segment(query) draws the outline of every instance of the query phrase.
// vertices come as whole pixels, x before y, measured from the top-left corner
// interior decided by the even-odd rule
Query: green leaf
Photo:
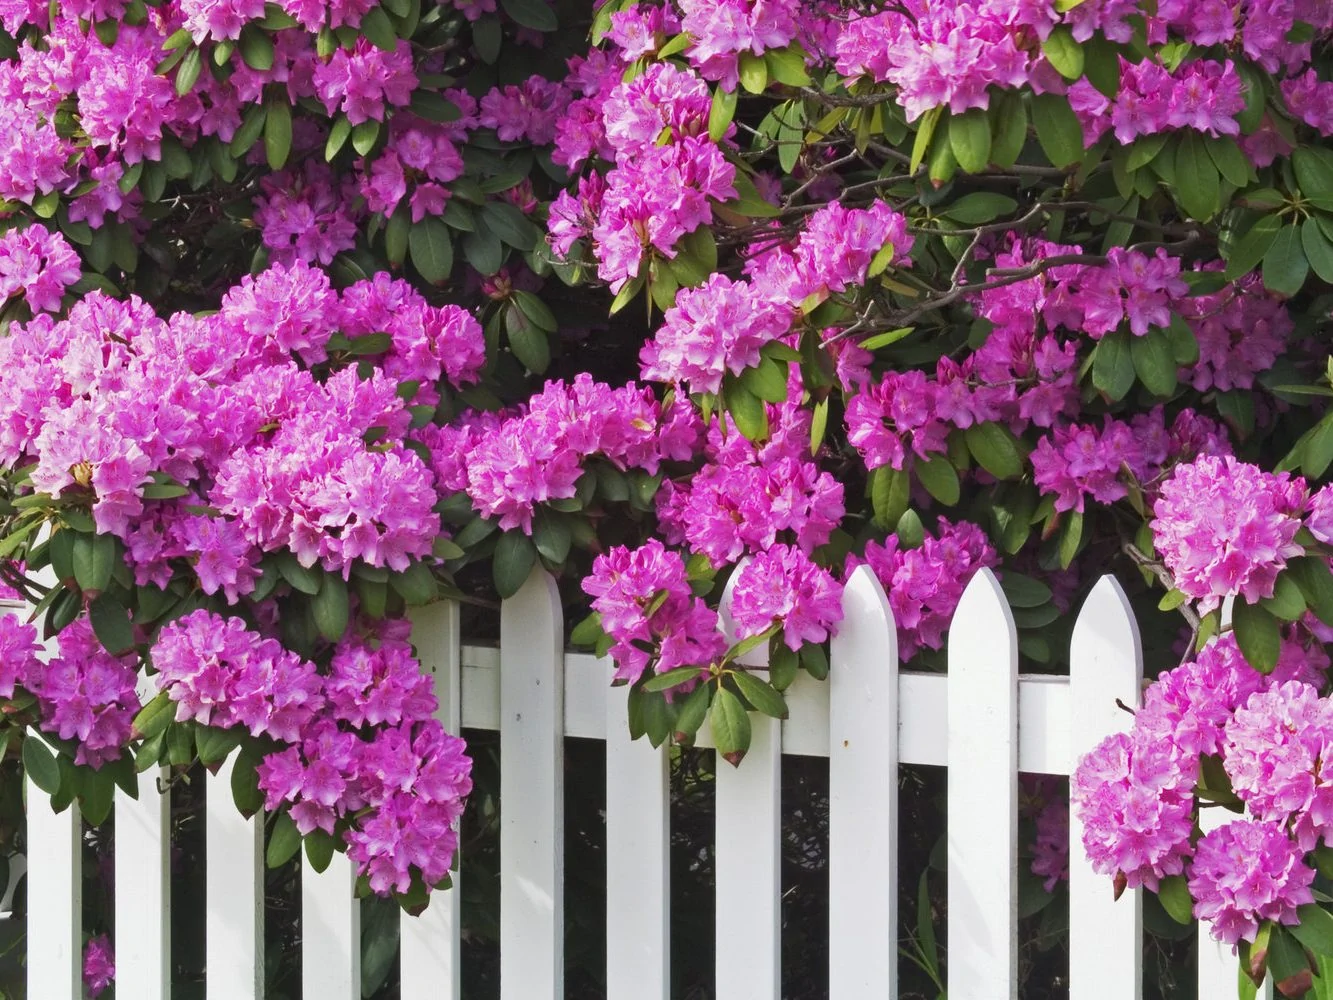
[[[563,515],[547,515],[540,510],[534,524],[533,542],[539,554],[553,564],[562,564],[568,556],[572,543],[572,533],[568,522]]]
[[[1104,336],[1093,352],[1092,383],[1114,401],[1122,399],[1134,385],[1136,369],[1128,334],[1118,329]]]
[[[253,104],[248,107],[240,125],[227,148],[233,157],[239,158],[245,155],[258,139],[263,132],[266,114],[266,110],[263,104]]]
[[[1171,875],[1160,880],[1157,895],[1165,910],[1171,918],[1181,924],[1189,924],[1192,919],[1193,900],[1190,895],[1186,878],[1182,875]]]
[[[1164,398],[1171,396],[1176,391],[1178,367],[1170,338],[1165,331],[1152,327],[1145,336],[1130,336],[1130,348],[1134,369],[1143,385],[1156,396]]]
[[[827,678],[829,671],[829,663],[827,653],[822,644],[808,643],[800,649],[800,661],[802,666],[813,679],[822,681]]]
[[[396,50],[398,39],[393,23],[386,11],[381,6],[374,6],[363,15],[359,28],[360,34],[378,48],[391,52]]]
[[[869,472],[869,482],[874,520],[875,525],[884,530],[891,530],[907,507],[910,489],[910,478],[906,470],[896,470],[885,464]]]
[[[501,4],[506,14],[519,24],[525,27],[542,32],[552,32],[558,29],[559,24],[555,13],[544,0],[501,0]]]
[[[763,356],[758,365],[743,371],[740,377],[740,383],[755,396],[764,401],[774,403],[781,403],[787,400],[788,365]]]
[[[351,130],[351,140],[353,148],[358,154],[364,156],[370,153],[378,139],[380,131],[380,122],[374,119],[370,119],[354,125]]]
[[[336,573],[327,573],[319,592],[312,599],[311,606],[316,626],[321,636],[332,643],[340,640],[346,631],[349,620],[349,596],[346,582]]]
[[[352,125],[345,115],[339,114],[334,120],[326,144],[325,155],[326,161],[332,161],[345,144],[352,131]]]
[[[662,692],[675,688],[682,684],[699,679],[701,671],[696,665],[676,668],[660,674],[656,674],[652,676],[642,684],[642,690],[646,692]]]
[[[1177,589],[1170,589],[1158,602],[1158,609],[1162,611],[1170,611],[1175,610],[1185,604],[1188,600],[1188,596],[1183,592]]]
[[[1027,140],[1028,118],[1027,108],[1018,92],[1008,92],[1000,96],[992,98],[990,114],[992,129],[991,160],[998,166],[1007,168],[1013,165],[1022,152]]]
[[[119,547],[114,536],[103,534],[78,534],[74,539],[71,555],[75,579],[82,591],[99,593],[105,590],[111,581],[119,553]]]
[[[1061,569],[1065,570],[1069,568],[1077,554],[1082,540],[1084,527],[1084,513],[1079,511],[1071,510],[1064,514],[1062,522],[1058,548],[1058,553]]]
[[[306,595],[313,595],[319,592],[323,577],[322,569],[308,568],[301,565],[293,553],[282,552],[277,555],[277,568],[283,579],[294,589]]]
[[[1323,231],[1317,220],[1313,218],[1308,218],[1301,224],[1301,241],[1304,254],[1311,268],[1322,281],[1333,284],[1333,243]]]
[[[1049,586],[1031,577],[1005,569],[1001,581],[1001,586],[1012,608],[1017,609],[1039,607],[1052,599],[1052,592]]]
[[[1327,625],[1333,625],[1333,572],[1330,568],[1327,559],[1320,556],[1303,556],[1290,561],[1285,575],[1290,575],[1298,585],[1309,608],[1319,620]]]
[[[750,441],[761,441],[768,436],[769,429],[767,413],[763,401],[739,382],[733,382],[726,388],[725,395],[726,409],[737,430]]]
[[[740,692],[753,708],[763,714],[775,719],[784,720],[789,717],[788,707],[782,695],[769,683],[746,671],[736,670],[729,673]]]
[[[1116,46],[1100,34],[1095,34],[1082,45],[1085,59],[1084,72],[1089,82],[1105,96],[1114,100],[1118,95],[1120,84],[1120,56]]]
[[[1042,50],[1051,65],[1067,80],[1077,80],[1083,75],[1085,62],[1083,47],[1075,40],[1070,29],[1064,25],[1058,25],[1051,30],[1045,41],[1041,43]]]
[[[414,562],[404,572],[391,574],[389,584],[403,599],[408,606],[418,606],[426,604],[434,600],[439,592],[434,575],[424,562]]]
[[[558,321],[547,305],[533,293],[522,290],[514,290],[513,298],[528,319],[539,329],[552,333],[558,331]]]
[[[918,514],[909,506],[899,518],[894,530],[902,549],[914,549],[920,547],[924,541],[924,527]]]
[[[461,116],[461,109],[438,93],[430,90],[418,90],[413,93],[408,109],[414,114],[426,120],[439,123],[446,123],[458,120]]]
[[[1281,640],[1278,620],[1271,612],[1259,605],[1251,604],[1237,596],[1233,609],[1233,628],[1238,646],[1246,660],[1254,669],[1263,674],[1270,674],[1276,666],[1280,652]]]
[[[1053,165],[1060,168],[1065,168],[1082,159],[1084,151],[1082,126],[1065,96],[1050,93],[1033,96],[1032,102],[1032,117],[1039,143]]]
[[[995,478],[1000,480],[1017,478],[1022,474],[1023,458],[1016,439],[1006,426],[994,422],[982,422],[967,428],[963,433],[969,451],[980,465]]]
[[[1298,293],[1304,284],[1309,272],[1309,265],[1302,245],[1299,228],[1293,224],[1287,224],[1281,228],[1263,260],[1262,274],[1265,287],[1272,292],[1290,297]]]
[[[917,459],[914,466],[917,476],[931,496],[947,506],[952,506],[958,502],[961,493],[959,477],[955,468],[946,456],[937,456],[927,460]]]
[[[1306,600],[1298,583],[1290,572],[1283,572],[1275,580],[1274,593],[1272,597],[1260,600],[1261,605],[1282,621],[1294,621],[1301,617],[1307,609]]]
[[[192,47],[187,51],[177,69],[175,81],[175,90],[178,95],[183,96],[190,92],[198,78],[203,65],[201,51],[196,47]]]
[[[915,327],[903,327],[873,335],[860,342],[858,346],[865,350],[873,351],[886,346],[890,346],[914,332]]]
[[[737,696],[723,686],[716,691],[709,716],[713,737],[719,755],[734,767],[739,765],[749,748],[751,740],[751,724],[748,714]]]
[[[979,173],[986,169],[990,161],[991,143],[991,131],[989,118],[984,110],[975,108],[950,118],[948,133],[951,148],[960,168],[969,173]]]
[[[920,118],[910,159],[909,173],[915,175],[928,150],[934,133],[945,110],[943,106],[937,106],[924,113]]]
[[[947,209],[948,217],[960,223],[971,225],[989,223],[1000,216],[1012,213],[1017,207],[1016,201],[1010,196],[992,192],[976,191],[965,195],[950,204]],[[953,133],[952,128],[950,134],[952,139]]]
[[[738,171],[733,182],[733,186],[737,192],[738,198],[725,204],[727,208],[739,214],[754,218],[771,218],[781,214],[781,209],[761,196],[749,176]]]
[[[811,79],[806,69],[805,54],[797,44],[780,49],[771,49],[765,52],[764,56],[770,78],[788,86],[801,87],[810,85]]]
[[[61,782],[61,773],[55,758],[44,742],[34,734],[29,733],[23,741],[22,756],[24,769],[29,779],[40,789],[50,795],[54,795],[59,791]]]
[[[134,644],[134,632],[127,609],[120,601],[108,594],[104,593],[89,604],[89,618],[96,636],[108,653],[119,655],[130,650]]]
[[[210,726],[198,725],[195,729],[195,743],[199,759],[205,766],[221,764],[234,749],[239,746],[244,735],[244,730],[221,729]]]
[[[266,852],[266,863],[269,868],[280,867],[292,858],[300,848],[302,837],[290,815],[284,809],[277,817],[269,837]]]
[[[1301,147],[1291,153],[1291,162],[1301,194],[1309,198],[1333,198],[1333,157],[1328,156],[1325,150],[1307,147]]]
[[[480,273],[487,276],[495,274],[503,264],[505,253],[504,248],[499,238],[489,230],[479,229],[464,235],[463,243],[464,255],[468,263]]]
[[[407,238],[412,264],[425,281],[433,285],[439,285],[447,280],[452,270],[453,258],[452,240],[448,226],[440,219],[428,216],[413,224]]]
[[[734,118],[738,99],[738,92],[734,89],[728,90],[718,85],[713,93],[708,129],[710,138],[714,142],[720,142],[726,134]]]
[[[1250,162],[1235,141],[1227,137],[1205,139],[1205,145],[1213,161],[1221,175],[1229,183],[1238,188],[1242,188],[1249,183],[1251,172]]]
[[[579,623],[573,630],[570,637],[571,644],[577,646],[589,646],[595,644],[605,633],[601,624],[601,617],[599,613],[593,612]]]
[[[1225,280],[1233,281],[1247,274],[1260,265],[1273,245],[1282,227],[1281,218],[1277,215],[1270,215],[1259,218],[1231,249],[1224,275]]]
[[[312,869],[319,874],[326,871],[335,852],[336,842],[332,836],[323,830],[317,828],[305,836],[304,841],[306,855]]]
[[[1203,137],[1192,130],[1181,131],[1174,163],[1177,201],[1190,217],[1202,221],[1207,221],[1219,210],[1221,201],[1219,170],[1209,154]]]
[[[262,30],[252,25],[247,25],[240,31],[239,46],[244,62],[251,68],[261,72],[266,72],[272,68],[274,61],[274,45],[268,34]]]
[[[259,761],[257,755],[244,747],[238,755],[231,772],[230,785],[234,803],[238,811],[247,818],[259,813],[263,807],[265,795],[259,788],[257,769]]]
[[[715,689],[714,685],[707,683],[701,683],[689,694],[681,704],[675,720],[675,734],[678,742],[686,742],[692,739],[706,718]]]
[[[406,259],[408,245],[408,238],[411,225],[410,212],[401,204],[388,220],[385,230],[385,253],[392,267],[400,267]]]
[[[520,590],[530,574],[536,562],[537,551],[531,539],[520,531],[506,531],[497,543],[493,559],[493,576],[495,585],[500,596],[505,599],[512,597]]]
[[[268,97],[265,102],[266,113],[264,129],[264,138],[266,159],[270,169],[279,170],[285,165],[290,154],[292,143],[292,124],[290,107],[285,92],[276,92]]]
[[[551,360],[549,336],[533,324],[516,304],[511,303],[505,310],[505,325],[510,348],[515,357],[530,371],[536,374],[542,374],[548,369]]]
[[[525,253],[531,251],[542,238],[541,232],[523,213],[518,207],[507,202],[487,202],[481,209],[481,222],[505,243]]]
[[[174,719],[176,706],[170,699],[167,691],[161,691],[135,715],[132,725],[132,731],[138,738],[149,739],[165,731]]]
[[[109,816],[113,807],[116,784],[109,768],[104,768],[100,771],[82,770],[79,774],[80,793],[78,799],[80,812],[84,820],[93,827],[100,826]]]
[[[740,85],[748,92],[752,94],[761,94],[767,86],[768,80],[768,66],[764,59],[749,52],[741,52],[739,60],[739,75]]]
[[[1301,923],[1289,927],[1290,933],[1303,945],[1317,956],[1333,956],[1333,915],[1315,902],[1298,907],[1297,914]]]

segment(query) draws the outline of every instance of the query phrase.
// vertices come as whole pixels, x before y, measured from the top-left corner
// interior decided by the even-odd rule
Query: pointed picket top
[[[842,598],[844,617],[831,643],[829,690],[830,825],[829,834],[830,926],[829,995],[844,1000],[864,1000],[897,996],[898,874],[898,672],[896,626],[885,592],[870,567],[862,564],[848,578]]]
[[[1072,633],[1070,658],[1071,774],[1082,757],[1108,735],[1130,730],[1134,717],[1124,709],[1137,707],[1143,663],[1139,629],[1129,601],[1116,578],[1106,574],[1094,586],[1079,613]],[[1129,890],[1117,901],[1111,879],[1092,870],[1082,845],[1082,825],[1070,810],[1070,1000],[1138,1000],[1142,995],[1142,899],[1139,890]]]
[[[975,575],[964,592],[948,631],[948,837],[948,992],[953,996],[988,1000],[1017,999],[1017,854],[1018,668],[1017,635],[1009,605],[993,572],[984,568]]]

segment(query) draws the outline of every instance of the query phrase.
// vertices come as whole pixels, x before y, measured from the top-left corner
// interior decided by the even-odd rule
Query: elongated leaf
[[[1282,226],[1281,218],[1275,214],[1258,219],[1231,250],[1224,276],[1227,281],[1232,281],[1250,272],[1260,265],[1274,243]]]
[[[1316,219],[1308,218],[1301,224],[1301,241],[1304,254],[1311,268],[1322,281],[1333,284],[1333,243],[1325,233]]]
[[[278,815],[269,837],[266,853],[266,863],[269,868],[278,868],[292,858],[300,848],[302,839],[298,829],[288,813],[284,811]]]
[[[956,469],[946,456],[937,456],[927,460],[918,459],[914,466],[917,476],[931,496],[947,506],[952,506],[958,502],[961,492],[960,483]]]
[[[1255,669],[1263,674],[1271,673],[1276,666],[1280,651],[1281,639],[1278,620],[1273,614],[1261,606],[1236,598],[1233,610],[1233,627],[1238,645],[1247,662]]]
[[[349,619],[349,595],[347,585],[337,573],[328,573],[318,594],[314,595],[311,605],[316,627],[324,638],[333,642],[339,641],[346,631]]]
[[[508,531],[498,540],[493,559],[493,579],[501,598],[513,597],[526,581],[536,562],[537,551],[531,539],[520,531]]]
[[[27,775],[38,788],[50,795],[54,795],[60,790],[61,778],[60,769],[55,758],[45,743],[38,737],[30,734],[26,736],[23,742],[22,757],[24,768]]]
[[[986,169],[990,161],[991,141],[990,120],[983,109],[972,109],[950,119],[948,134],[951,148],[959,166],[968,173],[978,173]]]
[[[134,645],[134,633],[127,610],[123,604],[110,595],[104,593],[89,604],[89,617],[94,633],[108,653],[118,655],[127,652]]]
[[[1192,218],[1205,222],[1218,212],[1221,200],[1219,171],[1209,153],[1203,137],[1192,130],[1186,130],[1181,133],[1174,163],[1177,201]]]
[[[1093,356],[1092,379],[1094,386],[1114,400],[1122,399],[1133,386],[1136,370],[1128,335],[1123,331],[1115,331],[1104,336],[1095,349]]]
[[[730,676],[746,700],[758,711],[767,716],[782,720],[788,718],[789,712],[784,698],[770,683],[746,671],[738,670],[732,672]]]
[[[408,238],[408,243],[412,264],[425,280],[431,284],[438,285],[446,281],[451,273],[453,261],[452,239],[447,225],[438,218],[427,216],[411,226]]]
[[[292,123],[290,106],[285,96],[271,96],[265,103],[266,112],[264,130],[264,136],[266,159],[270,169],[279,170],[286,164],[292,145]]]
[[[1309,264],[1302,245],[1299,228],[1292,223],[1282,226],[1263,260],[1262,274],[1265,287],[1269,290],[1285,296],[1292,296],[1300,291],[1309,273]]]
[[[93,535],[79,534],[74,538],[72,553],[74,577],[83,591],[99,593],[105,590],[110,583],[119,553],[119,547],[114,536],[102,534]]]
[[[1022,473],[1023,459],[1014,437],[1008,429],[1000,424],[990,421],[975,424],[965,430],[964,435],[969,451],[979,464],[994,477],[1000,480],[1018,478]]]
[[[738,766],[749,749],[752,733],[750,720],[747,712],[735,694],[723,687],[717,690],[709,715],[714,741],[719,754],[733,766]]]
[[[545,0],[501,0],[501,5],[507,15],[519,24],[525,27],[542,32],[551,32],[557,30],[559,23],[554,11]]]
[[[1193,903],[1185,877],[1179,874],[1161,879],[1157,895],[1167,913],[1178,923],[1187,924],[1191,922]]]
[[[1171,342],[1165,331],[1154,328],[1142,337],[1130,336],[1130,346],[1133,365],[1139,379],[1156,397],[1170,397],[1177,387],[1177,374],[1178,368]]]
[[[1073,37],[1071,30],[1066,25],[1056,25],[1042,44],[1043,53],[1054,68],[1064,77],[1069,80],[1077,80],[1083,75],[1085,62],[1083,48]]]
[[[1034,95],[1032,102],[1032,118],[1040,145],[1054,166],[1064,168],[1082,159],[1084,151],[1082,127],[1066,97],[1051,93]]]

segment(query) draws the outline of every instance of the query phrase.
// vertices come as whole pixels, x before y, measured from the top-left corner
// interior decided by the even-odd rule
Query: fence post
[[[1143,664],[1139,630],[1127,597],[1114,577],[1106,575],[1094,586],[1079,614],[1072,633],[1070,661],[1071,775],[1082,756],[1108,735],[1130,730],[1134,717],[1118,705],[1138,706]],[[1142,995],[1142,900],[1140,890],[1129,890],[1116,902],[1110,878],[1093,872],[1082,845],[1082,824],[1070,810],[1070,1000],[1139,1000]]]
[[[458,1000],[461,994],[460,958],[460,874],[455,870],[452,889],[443,893],[434,893],[427,909],[420,916],[401,915],[401,937],[400,970],[402,1000]],[[459,605],[453,601],[441,601],[411,609],[412,639],[424,671],[434,675],[434,690],[439,703],[437,717],[448,732],[456,735],[461,732],[461,639]]]
[[[843,596],[844,618],[831,644],[829,743],[830,768],[829,901],[829,996],[842,1000],[877,1000],[897,996],[898,878],[898,666],[895,622],[882,587],[868,566],[862,565],[848,579]]]
[[[563,615],[558,591],[551,575],[538,566],[515,596],[503,602],[501,614],[501,817],[501,1000],[556,1000],[563,997],[563,736],[564,732]]]
[[[206,1000],[260,1000],[264,995],[264,812],[247,819],[235,808],[230,788],[231,776],[239,754],[233,754],[216,773],[205,775],[206,898]]]
[[[947,795],[948,895],[948,993],[962,1000],[1017,1000],[1017,638],[1010,607],[992,571],[982,568],[967,586],[951,624],[948,641],[948,791]]]
[[[670,1000],[670,887],[668,758],[666,745],[654,749],[645,737],[633,742],[629,737],[627,721],[629,685],[611,688],[615,664],[607,660],[606,691],[607,1000]]]
[[[716,758],[716,851],[715,855],[716,969],[715,996],[729,1000],[778,1000],[781,996],[780,923],[780,775],[781,741],[779,720],[752,712],[752,738],[750,748],[739,768],[726,763],[719,752]],[[736,631],[729,612],[734,586],[746,564],[743,559],[734,570],[721,599],[720,616],[724,634],[733,639]],[[742,666],[766,666],[767,648],[762,645],[738,659]]]
[[[115,925],[118,930],[114,943],[117,991],[120,995],[148,1000],[166,1000],[171,996],[170,875],[170,793],[159,791],[158,781],[166,769],[154,767],[138,775],[138,797],[136,801],[117,788],[115,795]],[[158,693],[152,681],[141,675],[138,687],[141,701],[145,704]]]

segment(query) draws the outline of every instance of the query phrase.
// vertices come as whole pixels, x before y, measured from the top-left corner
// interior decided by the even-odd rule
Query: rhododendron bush
[[[316,0],[0,0],[0,298],[0,579],[34,614],[0,619],[1,738],[54,803],[99,823],[137,771],[235,761],[235,804],[269,817],[269,863],[348,852],[369,892],[418,908],[448,877],[472,776],[462,741],[444,732],[410,638],[408,608],[451,597],[489,614],[540,566],[555,574],[576,622],[571,641],[613,659],[635,737],[689,744],[707,726],[725,759],[743,767],[752,712],[785,717],[784,691],[803,673],[822,680],[848,574],[864,564],[885,588],[909,667],[938,670],[953,609],[977,569],[995,569],[1014,609],[1025,670],[1062,670],[1071,612],[1101,572],[1117,572],[1139,611],[1154,674],[1132,728],[1089,754],[1072,783],[1089,858],[1117,885],[1153,889],[1171,916],[1208,918],[1258,981],[1270,967],[1283,993],[1300,995],[1333,947],[1331,811],[1322,792],[1333,601],[1333,384],[1328,339],[1333,296],[1333,8],[1316,0],[957,0],[953,2]],[[1066,874],[1060,811],[1038,809],[1030,876],[1050,889]]]

